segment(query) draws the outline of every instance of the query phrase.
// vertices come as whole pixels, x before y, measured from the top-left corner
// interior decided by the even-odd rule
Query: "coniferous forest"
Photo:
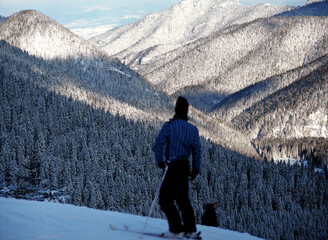
[[[28,198],[40,200],[53,200],[100,209],[112,210],[141,215],[147,215],[162,173],[154,164],[152,145],[162,123],[151,124],[146,120],[135,122],[103,110],[94,108],[38,86],[26,78],[12,74],[11,71],[2,67],[0,71],[1,81],[0,97],[1,103],[0,114],[1,134],[0,143],[1,195]],[[198,223],[203,212],[203,206],[212,196],[218,200],[217,213],[220,227],[247,233],[264,238],[275,239],[324,239],[328,237],[328,169],[317,171],[312,167],[297,164],[291,165],[283,163],[278,164],[245,157],[204,139],[202,143],[203,170],[201,174],[192,184],[192,197]],[[155,217],[164,217],[158,207],[155,212]]]

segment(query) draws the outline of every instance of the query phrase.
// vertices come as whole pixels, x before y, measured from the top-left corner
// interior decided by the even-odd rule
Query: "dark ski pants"
[[[177,162],[170,163],[166,176],[162,185],[160,191],[159,203],[163,212],[165,213],[168,220],[169,230],[174,233],[187,232],[196,232],[196,228],[195,217],[194,213],[189,197],[189,162],[185,160],[175,161]],[[175,205],[174,202],[175,201],[181,213],[183,222],[182,224],[180,214]]]

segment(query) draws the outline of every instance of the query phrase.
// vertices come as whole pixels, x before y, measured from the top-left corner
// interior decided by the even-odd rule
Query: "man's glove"
[[[158,164],[158,167],[162,169],[164,169],[166,167],[166,163],[164,162],[162,162]]]
[[[189,177],[190,181],[193,181],[199,173],[199,170],[197,169],[192,169],[192,171]]]

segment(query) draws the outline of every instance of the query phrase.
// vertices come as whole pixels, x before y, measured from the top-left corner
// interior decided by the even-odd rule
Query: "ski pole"
[[[160,190],[163,183],[168,169],[168,165],[166,165],[164,173],[159,186],[155,195],[155,197],[151,205],[149,213],[144,226],[142,233],[140,237],[140,240],[142,239],[145,232],[146,227],[148,223],[150,217],[152,213],[156,203],[159,196]]]

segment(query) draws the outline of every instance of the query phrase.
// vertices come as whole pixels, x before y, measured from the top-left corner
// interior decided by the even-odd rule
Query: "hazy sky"
[[[18,11],[26,9],[34,9],[41,12],[57,21],[59,23],[65,25],[73,25],[78,22],[79,24],[96,22],[100,22],[102,20],[109,23],[117,22],[126,20],[128,22],[134,21],[142,18],[146,15],[153,12],[163,10],[180,1],[181,0],[0,0],[0,15],[7,17]],[[306,0],[239,0],[240,3],[247,5],[251,5],[263,2],[267,2],[276,5],[290,5],[297,6],[306,4]]]

